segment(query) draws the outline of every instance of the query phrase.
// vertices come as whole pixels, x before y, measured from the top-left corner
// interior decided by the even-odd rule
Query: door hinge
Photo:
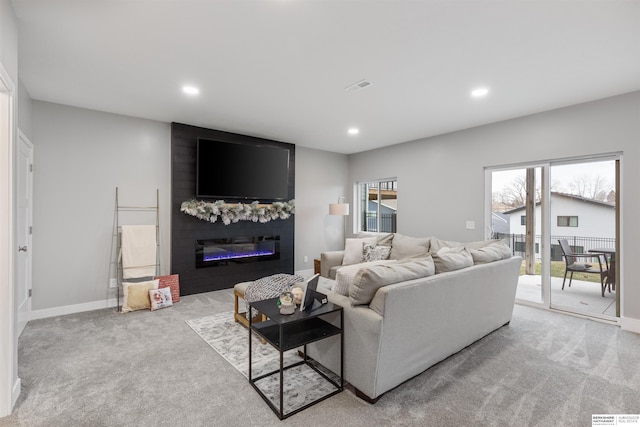
[[[29,289],[28,296],[31,297],[32,297],[32,289]]]
[[[29,226],[29,234],[32,235],[33,230],[33,226]]]
[[[29,172],[33,172],[33,164],[30,164],[29,167]]]

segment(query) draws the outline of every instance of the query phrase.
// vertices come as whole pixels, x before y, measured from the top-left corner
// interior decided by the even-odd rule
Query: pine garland
[[[295,200],[291,200],[287,202],[276,202],[269,204],[261,204],[257,201],[247,204],[240,203],[228,204],[221,200],[210,202],[199,200],[190,200],[182,203],[181,207],[181,211],[196,218],[213,223],[221,219],[224,224],[227,225],[241,221],[248,221],[264,223],[278,219],[286,219],[295,213]]]

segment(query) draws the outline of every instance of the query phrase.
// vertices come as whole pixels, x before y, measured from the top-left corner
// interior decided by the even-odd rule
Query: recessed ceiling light
[[[185,94],[191,95],[195,95],[199,94],[199,90],[197,87],[191,86],[183,86],[183,88],[182,89]]]
[[[357,135],[359,133],[359,129],[357,128],[349,128],[348,131],[349,134],[352,135]]]
[[[489,92],[490,91],[486,88],[485,89],[484,87],[475,89],[471,92],[471,96],[477,98],[486,96]]]

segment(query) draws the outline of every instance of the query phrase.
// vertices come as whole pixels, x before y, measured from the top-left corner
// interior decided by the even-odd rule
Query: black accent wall
[[[198,137],[230,142],[249,143],[290,148],[290,166],[289,171],[288,200],[295,199],[295,145],[271,140],[176,123],[172,123],[171,140],[172,185],[171,208],[171,274],[180,274],[180,285],[181,295],[186,295],[228,288],[239,282],[251,280],[277,273],[293,273],[294,265],[294,215],[286,220],[277,219],[266,223],[243,221],[226,225],[220,221],[212,223],[195,218],[180,211],[181,203],[195,198],[196,178],[196,142]],[[247,263],[233,263],[207,268],[196,268],[195,252],[196,248],[196,240],[246,236],[263,236],[266,235],[280,236],[280,259]],[[225,201],[229,203],[238,202],[230,199]]]

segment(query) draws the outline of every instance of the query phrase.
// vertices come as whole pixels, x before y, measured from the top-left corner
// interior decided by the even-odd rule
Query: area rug
[[[185,321],[198,335],[239,372],[248,379],[248,330],[233,320],[233,312],[229,311],[193,320]],[[284,413],[287,414],[336,390],[335,386],[326,380],[312,368],[304,364],[284,371],[283,377],[284,391]],[[252,378],[258,377],[269,372],[279,370],[279,352],[269,344],[262,343],[256,334],[252,334]],[[279,408],[279,374],[275,373],[256,382],[258,387],[277,408]],[[296,349],[284,353],[284,366],[290,366],[302,360]]]

